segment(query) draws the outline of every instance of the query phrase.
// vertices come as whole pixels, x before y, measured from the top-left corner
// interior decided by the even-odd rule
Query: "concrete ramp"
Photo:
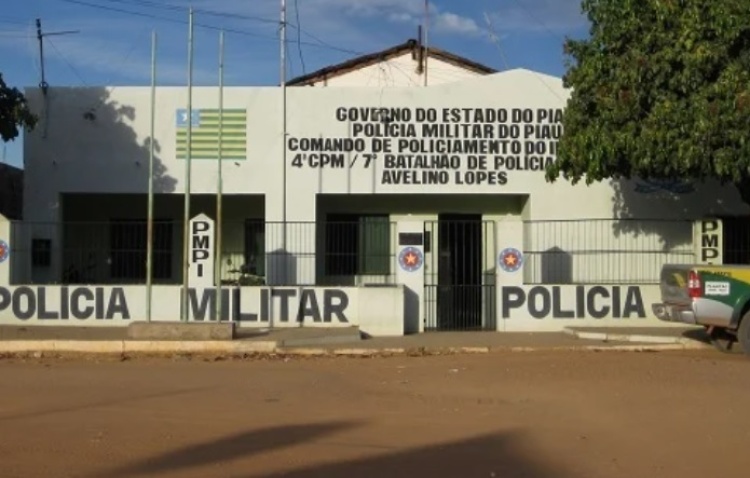
[[[320,346],[343,344],[349,344],[361,341],[362,337],[359,327],[354,326],[343,328],[319,328],[315,327],[303,328],[291,328],[267,329],[263,331],[250,329],[238,329],[236,339],[241,340],[258,341],[266,341],[275,342],[277,347],[297,347]]]

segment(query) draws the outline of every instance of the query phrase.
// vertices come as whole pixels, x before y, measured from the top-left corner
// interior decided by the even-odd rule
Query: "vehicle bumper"
[[[689,324],[696,324],[695,314],[691,306],[682,306],[660,303],[652,304],[652,310],[654,314],[659,320],[667,322],[673,322]]]

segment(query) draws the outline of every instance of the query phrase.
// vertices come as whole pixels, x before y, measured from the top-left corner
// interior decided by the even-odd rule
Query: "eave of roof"
[[[385,61],[410,51],[414,51],[420,46],[416,40],[412,39],[400,44],[387,49],[357,57],[338,64],[328,66],[305,75],[287,81],[286,86],[306,86],[321,80],[339,76],[354,70],[362,68]],[[472,71],[483,74],[491,74],[497,71],[487,66],[458,55],[453,54],[439,48],[427,47],[428,58],[435,58]]]

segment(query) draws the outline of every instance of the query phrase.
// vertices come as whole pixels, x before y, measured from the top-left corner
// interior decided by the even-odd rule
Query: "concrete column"
[[[405,333],[420,333],[424,331],[424,222],[410,219],[397,220],[396,257],[397,270],[396,275],[397,283],[403,284],[405,289],[404,308],[404,327]]]
[[[502,314],[503,302],[503,286],[521,286],[524,282],[524,264],[525,258],[523,254],[524,246],[524,231],[523,222],[520,216],[508,216],[497,221],[496,227],[497,235],[496,239],[498,255],[496,259],[497,331],[504,331],[508,329]]]

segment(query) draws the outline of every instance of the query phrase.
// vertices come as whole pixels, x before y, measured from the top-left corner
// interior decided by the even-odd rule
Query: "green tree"
[[[30,112],[26,98],[18,89],[7,86],[3,78],[2,73],[0,73],[0,138],[5,142],[15,139],[20,133],[21,127],[29,130],[33,129],[37,122],[37,117]]]
[[[557,161],[548,168],[546,176],[551,183],[561,176],[574,184],[584,178],[586,184],[602,180],[638,177],[645,179],[717,180],[738,186],[744,201],[750,203],[750,2],[743,0],[583,0],[580,6],[591,22],[589,36],[582,40],[567,39],[565,43],[566,71],[563,82],[572,93],[563,117],[563,135],[559,145]]]

